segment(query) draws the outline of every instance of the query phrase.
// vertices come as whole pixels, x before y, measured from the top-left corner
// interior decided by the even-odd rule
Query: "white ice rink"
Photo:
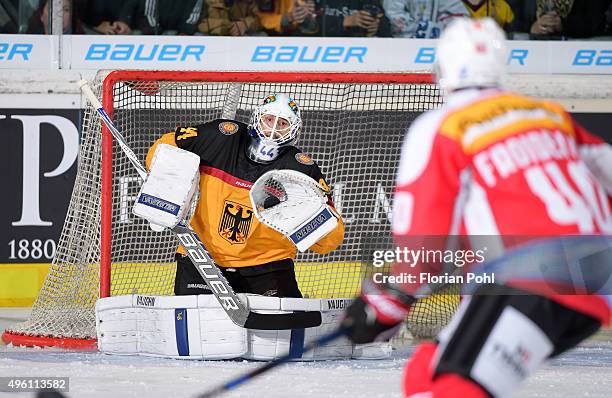
[[[122,357],[91,353],[68,352],[55,349],[30,349],[0,345],[0,376],[49,376],[70,378],[70,388],[69,397],[148,397],[191,397],[261,364],[247,361],[187,361],[139,357]],[[401,397],[400,380],[406,356],[410,355],[414,346],[395,350],[392,359],[381,361],[342,361],[290,363],[270,372],[226,395],[231,397],[299,398],[304,397],[356,398]],[[598,335],[573,351],[549,362],[529,379],[517,395],[521,397],[612,397],[612,333],[608,331]],[[6,325],[23,316],[23,311],[0,309],[0,329],[4,330]],[[0,396],[15,397],[33,396],[33,394],[0,393]]]

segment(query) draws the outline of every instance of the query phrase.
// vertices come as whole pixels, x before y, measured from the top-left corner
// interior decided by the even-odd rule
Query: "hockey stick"
[[[229,317],[235,324],[244,328],[266,330],[298,329],[319,326],[322,321],[320,311],[309,311],[279,314],[263,314],[250,311],[237,295],[217,266],[195,232],[183,221],[170,230],[183,247],[192,263],[213,293]],[[123,136],[104,109],[102,105],[91,89],[87,81],[81,80],[78,85],[87,99],[96,110],[100,118],[109,130],[140,176],[144,180],[147,175],[147,170],[140,162],[135,154],[126,142]]]

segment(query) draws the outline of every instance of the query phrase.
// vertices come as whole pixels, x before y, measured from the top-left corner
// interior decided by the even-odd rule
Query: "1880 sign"
[[[76,173],[80,124],[79,120],[80,110],[76,109],[62,110],[45,110],[5,109],[0,111],[0,133],[3,137],[0,152],[4,166],[0,179],[3,193],[0,197],[3,219],[0,246],[0,263],[34,263],[38,262],[47,263],[52,259],[62,228]]]

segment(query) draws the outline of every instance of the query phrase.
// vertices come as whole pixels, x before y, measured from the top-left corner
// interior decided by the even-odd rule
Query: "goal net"
[[[100,72],[91,86],[142,163],[149,148],[157,138],[179,126],[190,126],[224,116],[248,122],[252,111],[268,93],[286,92],[296,99],[302,110],[303,128],[297,145],[317,161],[331,186],[336,206],[343,216],[346,224],[345,240],[341,247],[326,256],[313,253],[300,254],[296,261],[296,272],[300,289],[306,298],[350,298],[359,291],[360,283],[372,263],[372,251],[392,248],[390,229],[392,191],[403,137],[408,126],[422,112],[438,107],[442,100],[440,91],[428,74],[368,74],[148,72],[140,71]],[[154,233],[145,222],[131,215],[131,207],[139,189],[140,180],[132,165],[99,121],[94,108],[88,107],[84,114],[76,181],[57,252],[29,320],[6,331],[3,337],[6,342],[25,345],[57,345],[69,347],[96,345],[94,306],[98,297],[132,294],[172,295],[176,267],[174,260],[177,243],[170,232]],[[407,321],[410,332],[420,337],[431,336],[446,324],[458,304],[458,295],[454,291],[418,302]]]

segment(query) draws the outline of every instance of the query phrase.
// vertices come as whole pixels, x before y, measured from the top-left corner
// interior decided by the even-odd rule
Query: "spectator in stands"
[[[530,25],[530,37],[536,39],[558,39],[563,37],[578,38],[586,38],[606,34],[606,20],[605,13],[611,4],[612,0],[535,0],[535,5],[532,1],[531,8],[535,7],[535,19]]]
[[[261,25],[258,13],[258,6],[255,0],[206,0],[202,14],[203,14],[198,27],[199,31],[207,35],[230,36],[262,35]]]
[[[386,16],[380,0],[328,0],[321,3],[315,2],[315,8],[314,13],[310,15],[300,24],[299,35],[308,36],[358,37],[391,37],[390,23]]]
[[[49,23],[49,1],[44,0],[39,3],[39,7],[29,20],[27,33],[38,34],[47,34],[51,33],[51,27]],[[81,34],[85,32],[82,23],[71,10],[71,4],[70,0],[63,0],[63,33],[68,34]]]
[[[462,0],[470,14],[472,18],[477,18],[490,17],[496,21],[500,27],[507,31],[511,28],[514,18],[514,12],[505,0]]]
[[[436,1],[426,0],[384,0],[383,5],[385,12],[391,23],[392,33],[394,37],[416,38],[437,38],[444,27],[448,25],[453,18],[460,17],[469,17],[470,15],[467,9],[461,0],[440,0]]]
[[[377,0],[363,1],[344,1],[340,0],[334,4],[328,1],[324,9],[324,26],[324,36],[366,36],[391,37],[391,29],[389,20],[385,15],[384,9],[381,1]],[[332,18],[341,14],[342,16],[342,31],[340,27]],[[339,34],[335,33],[337,28]]]
[[[137,20],[134,27],[138,29],[144,34],[168,34],[190,35],[196,32],[202,9],[204,0],[139,0],[140,5]]]
[[[571,11],[573,0],[565,1],[556,5],[555,5],[553,1],[543,0],[538,0],[535,2],[536,12],[536,19],[531,26],[530,31],[531,34],[538,38],[538,36],[549,36],[545,38],[550,38],[553,36],[560,36],[562,31],[562,26],[561,17],[566,18]]]
[[[123,35],[130,34],[132,30],[131,26],[139,8],[139,0],[87,0],[74,2],[75,11],[79,17],[83,22],[88,33],[94,33],[114,35]]]
[[[371,36],[390,37],[390,26],[385,14],[380,0],[280,0],[275,2],[271,0],[260,0],[260,18],[265,29],[275,34],[281,33],[286,35],[303,36],[347,36],[362,37]]]
[[[318,23],[316,20],[316,5],[315,0],[257,0],[259,10],[258,13],[263,29],[270,35],[310,35],[318,32]]]

